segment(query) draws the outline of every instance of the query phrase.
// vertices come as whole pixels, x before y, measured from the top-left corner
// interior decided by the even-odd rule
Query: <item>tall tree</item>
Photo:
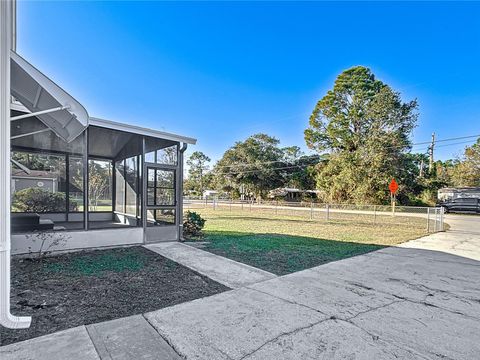
[[[400,181],[400,191],[402,191],[402,180],[405,176],[403,169],[407,159],[405,153],[410,147],[409,137],[416,123],[417,117],[417,104],[416,100],[403,103],[400,94],[376,78],[369,68],[357,66],[342,72],[337,78],[333,87],[316,105],[310,118],[309,126],[305,131],[305,139],[308,147],[323,154],[328,153],[329,161],[318,165],[317,186],[324,191],[328,201],[345,201],[359,203],[379,203],[388,201],[388,184],[393,176]]]
[[[209,162],[212,160],[202,152],[198,151],[194,151],[186,162],[189,167],[188,174],[188,182],[191,188],[196,191],[202,194],[205,189],[205,180],[204,182],[205,175],[209,170]]]
[[[471,146],[465,148],[463,157],[459,159],[454,169],[452,174],[453,182],[455,186],[480,186],[480,137],[476,143]]]

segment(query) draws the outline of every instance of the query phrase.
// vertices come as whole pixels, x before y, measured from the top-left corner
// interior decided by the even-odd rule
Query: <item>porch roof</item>
[[[191,144],[196,144],[196,139],[189,137],[166,132],[89,116],[87,112],[83,106],[46,76],[15,52],[11,50],[11,94],[19,103],[11,103],[11,109],[27,113],[36,113],[35,115],[47,128],[51,130],[59,137],[68,143],[72,142],[84,129],[90,125],[142,135],[160,139]],[[15,135],[19,137],[26,136],[27,138],[32,134],[26,133]],[[43,129],[34,129],[38,132]]]
[[[90,117],[89,124],[92,125],[110,129],[123,131],[146,136],[178,142],[188,143],[193,145],[196,144],[196,139],[189,137],[166,132],[161,131],[128,124],[116,122],[109,120],[102,119],[93,117]]]

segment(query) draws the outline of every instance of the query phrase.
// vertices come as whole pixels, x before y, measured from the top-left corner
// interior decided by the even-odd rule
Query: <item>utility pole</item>
[[[434,153],[435,139],[435,133],[432,133],[432,137],[431,144],[429,148],[429,173],[432,174],[433,172]]]
[[[424,160],[422,157],[420,165],[419,177],[422,178],[423,178],[424,174],[423,171],[424,173]]]

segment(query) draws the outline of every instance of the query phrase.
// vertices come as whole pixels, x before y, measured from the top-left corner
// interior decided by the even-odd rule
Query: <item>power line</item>
[[[292,165],[294,166],[289,166],[273,168],[264,169],[246,170],[244,171],[240,170],[237,172],[221,173],[217,173],[220,175],[236,175],[250,173],[263,172],[268,171],[279,170],[295,168],[303,168],[308,166],[310,165]]]
[[[240,170],[236,172],[223,172],[217,173],[220,175],[236,175],[249,173],[253,173],[269,171],[280,170],[295,168],[304,168],[309,166],[313,164],[306,164],[302,165],[298,164],[300,165],[295,165],[282,167],[263,169],[247,170],[243,170],[245,171]],[[471,141],[463,141],[465,142],[460,142],[449,144],[438,145],[437,147],[444,147],[462,144],[471,143]],[[254,165],[261,164],[259,163],[255,164],[252,165]],[[405,168],[403,171],[407,171]],[[428,148],[425,149],[428,150]]]
[[[444,147],[452,146],[456,145],[467,144],[472,144],[472,140],[468,141],[457,142],[448,144],[435,145],[435,148]],[[428,151],[430,147],[426,147],[414,150],[417,152],[423,151]]]
[[[288,160],[282,159],[284,160],[267,161],[263,162],[249,163],[241,163],[233,165],[215,165],[215,168],[229,168],[243,166],[247,167],[250,166],[255,166],[259,165],[279,163],[286,162],[292,162],[302,160],[307,160],[310,158],[318,157],[320,155],[306,155],[302,157],[297,158]],[[435,143],[441,142],[445,142],[464,139],[473,138],[479,138],[480,134],[475,135],[471,135],[459,137],[448,138],[437,140],[435,140]],[[424,142],[420,142],[409,145],[413,147],[421,145],[430,145],[432,141],[428,141]],[[443,145],[438,145],[435,147],[441,147],[460,144],[465,143],[470,143],[470,141],[466,142],[462,142]],[[393,145],[384,147],[385,148],[406,147],[403,145]],[[422,149],[415,149],[415,151],[419,151]],[[425,149],[428,150],[430,146]]]
[[[480,134],[476,134],[478,135],[472,135],[459,137],[442,139],[438,140],[435,140],[436,144],[438,142],[446,142],[450,141],[459,140],[470,138],[479,138],[480,136]],[[419,145],[423,145],[432,143],[430,142],[432,141],[429,141],[425,142],[413,144],[412,145],[412,146]]]
[[[446,142],[464,139],[473,138],[480,138],[480,134],[476,134],[478,135],[473,135],[458,137],[449,138],[441,139],[439,140],[435,139],[435,143],[442,142]],[[409,145],[391,145],[383,147],[385,148],[395,148],[399,147],[401,148],[411,146],[409,147],[413,147],[423,145],[431,145],[432,141],[433,140],[428,141],[415,143],[413,143]]]
[[[217,165],[214,167],[219,168],[228,168],[240,166],[253,166],[265,164],[292,162],[302,160],[307,160],[311,158],[319,157],[319,155],[314,154],[312,155],[305,155],[305,156],[293,159],[286,159],[271,161],[262,162],[250,163],[241,163],[233,165]]]
[[[435,148],[441,147],[445,147],[450,146],[464,144],[469,144],[473,141],[471,140],[469,141],[465,141],[453,143],[448,144],[436,145],[435,144]]]

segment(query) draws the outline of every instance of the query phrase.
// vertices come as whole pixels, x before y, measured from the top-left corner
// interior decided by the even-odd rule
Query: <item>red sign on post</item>
[[[399,187],[397,181],[396,183],[395,179],[392,179],[392,180],[389,185],[389,189],[392,194],[395,194],[398,190]]]

